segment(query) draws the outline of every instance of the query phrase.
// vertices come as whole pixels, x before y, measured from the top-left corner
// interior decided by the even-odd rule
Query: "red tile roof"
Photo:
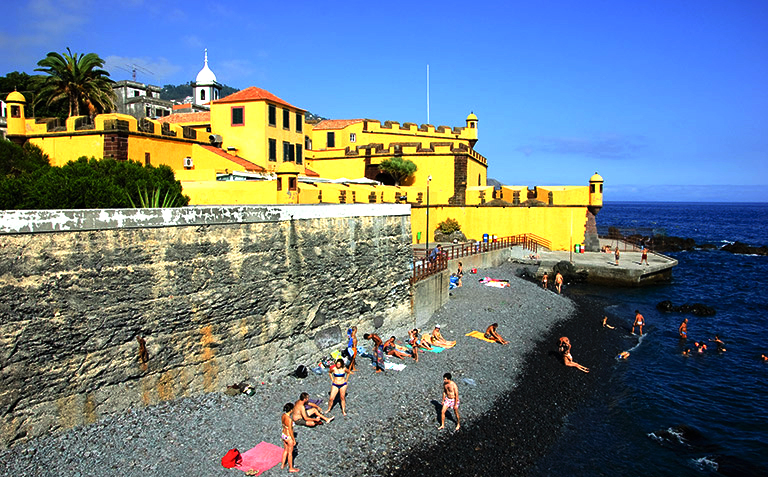
[[[228,153],[217,147],[212,146],[208,145],[200,145],[205,149],[216,154],[237,164],[243,167],[246,171],[255,172],[266,172],[266,169],[258,165],[237,156],[232,155]]]
[[[290,104],[266,90],[253,86],[227,96],[219,100],[213,101],[214,104],[253,101],[269,101],[290,107],[302,111],[306,111]]]
[[[162,123],[188,123],[192,122],[197,123],[210,123],[210,112],[206,111],[207,112],[179,113],[173,114],[156,119]]]
[[[350,125],[362,122],[364,119],[346,119],[330,120],[331,119],[321,121],[312,127],[315,130],[338,129],[342,129]]]
[[[305,167],[305,175],[309,177],[320,177],[319,173],[316,172],[309,169],[310,168]]]

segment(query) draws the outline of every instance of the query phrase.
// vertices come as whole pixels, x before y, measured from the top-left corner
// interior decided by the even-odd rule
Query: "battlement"
[[[197,141],[197,131],[191,127],[168,123],[146,118],[138,120],[133,116],[115,113],[97,115],[93,120],[88,116],[73,116],[68,118],[63,122],[57,118],[30,119],[26,120],[26,136],[31,137],[43,137],[70,136],[74,134],[83,135],[100,134],[117,132],[126,133],[134,133],[140,135],[151,135],[163,138],[177,138]]]
[[[401,125],[399,122],[386,120],[383,124],[379,120],[365,119],[363,122],[363,132],[372,133],[387,133],[419,135],[426,134],[432,136],[444,136],[445,138],[458,139],[457,135],[461,136],[467,128],[463,127],[437,126],[430,124],[421,124],[420,126],[411,122],[406,122]]]

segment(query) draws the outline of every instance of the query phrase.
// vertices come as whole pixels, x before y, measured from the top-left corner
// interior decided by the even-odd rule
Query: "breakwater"
[[[269,373],[284,373],[325,353],[343,340],[343,329],[351,323],[370,329],[401,329],[414,324],[410,285],[410,207],[406,205],[272,206],[204,207],[103,211],[3,211],[0,239],[0,447],[54,431],[94,422],[111,413],[218,390],[247,377],[269,380]]]

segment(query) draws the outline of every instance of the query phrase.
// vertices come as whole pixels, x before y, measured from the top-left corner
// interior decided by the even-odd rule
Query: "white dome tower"
[[[207,49],[205,49],[205,55],[204,66],[197,75],[194,90],[194,105],[209,105],[211,101],[219,99],[219,94],[222,86],[218,83],[215,75],[209,67],[208,62]]]

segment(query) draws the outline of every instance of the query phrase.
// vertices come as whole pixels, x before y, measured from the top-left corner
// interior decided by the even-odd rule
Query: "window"
[[[214,90],[214,99],[219,99],[219,92],[218,90]]]
[[[470,128],[475,128],[475,124],[474,122],[470,122]]]
[[[327,148],[334,148],[335,146],[335,133],[333,132],[328,132],[327,135]]]
[[[596,189],[595,184],[590,184],[590,193],[595,193],[596,191]]]
[[[271,126],[276,126],[276,107],[272,104],[268,105],[268,124]]]
[[[296,144],[295,147],[295,160],[296,164],[302,164],[303,162],[303,156],[302,158],[303,153],[303,149],[301,144]]]
[[[283,113],[283,128],[286,129],[290,129],[290,112],[284,108]]]
[[[290,159],[290,155],[291,155],[289,151],[291,148],[291,144],[288,142],[284,141],[283,144],[283,162],[288,162]]]
[[[206,99],[205,90],[203,89],[201,89],[200,94],[200,100],[202,101]]]
[[[481,174],[478,174],[478,186],[481,186],[482,184]]]
[[[240,126],[244,125],[244,107],[231,107],[231,126]]]
[[[139,97],[140,95],[139,91],[135,90],[134,93],[134,97]]]
[[[350,133],[349,138],[349,140],[351,143],[355,143],[356,141],[356,133]]]
[[[289,177],[288,180],[288,188],[290,191],[294,191],[297,190],[297,178],[295,177]]]
[[[278,177],[277,180],[277,191],[281,191],[282,189],[282,178]]]
[[[19,118],[21,117],[20,106],[16,105],[11,105],[11,117],[14,118]]]
[[[299,132],[303,132],[303,116],[302,114],[297,112],[296,115],[296,131]]]
[[[270,138],[269,141],[269,158],[268,156],[269,161],[276,162],[277,160],[277,143],[276,139]]]
[[[151,108],[146,106],[145,111],[147,117],[151,117]]]
[[[307,136],[305,136],[305,149],[310,150],[312,150],[312,140]]]
[[[149,152],[145,152],[145,166],[149,166],[151,163],[151,159],[150,154]]]

